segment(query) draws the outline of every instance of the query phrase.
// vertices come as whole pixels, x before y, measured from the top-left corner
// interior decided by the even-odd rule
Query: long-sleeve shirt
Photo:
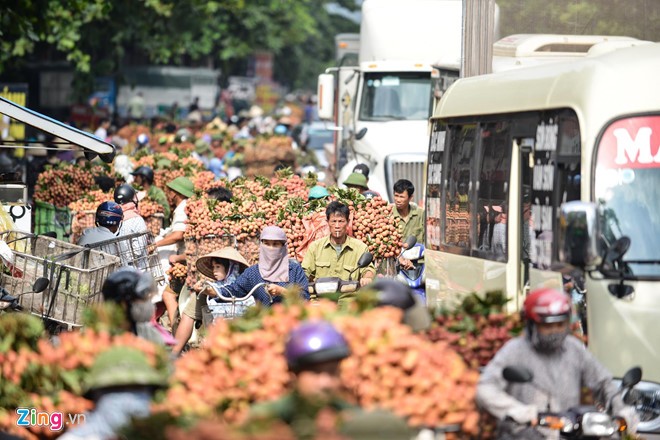
[[[478,404],[501,421],[499,428],[513,438],[535,438],[527,427],[504,419],[508,417],[518,419],[520,414],[529,414],[535,410],[539,412],[561,412],[580,404],[581,387],[586,386],[605,402],[616,393],[617,388],[612,382],[612,375],[593,356],[577,338],[569,335],[565,340],[561,351],[550,354],[543,354],[534,349],[530,341],[523,335],[506,343],[485,368],[478,383],[476,398]],[[507,366],[520,366],[531,370],[534,375],[532,383],[509,383],[502,377],[502,371]],[[557,433],[537,427],[535,434],[542,432],[541,438],[558,438]],[[613,400],[613,407],[616,412],[624,406],[619,396]]]
[[[264,280],[259,271],[258,265],[253,265],[244,271],[235,282],[225,287],[231,291],[237,298],[245,297],[253,287],[260,283],[268,282]],[[300,264],[289,259],[289,282],[278,282],[272,283],[286,288],[292,285],[297,285],[301,290],[301,297],[307,300],[310,298],[308,290],[308,280]],[[265,291],[265,285],[254,291],[254,296],[255,300],[260,302],[267,307],[271,307],[271,302],[269,294]],[[275,296],[272,303],[277,303],[282,302],[282,296]]]

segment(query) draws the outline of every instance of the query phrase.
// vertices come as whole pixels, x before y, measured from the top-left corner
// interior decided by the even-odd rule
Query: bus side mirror
[[[597,204],[578,201],[563,203],[560,209],[559,226],[559,261],[583,269],[592,269],[600,265],[601,255]]]
[[[317,102],[318,117],[322,120],[332,120],[334,117],[334,113],[335,75],[331,74],[321,74],[318,78],[318,84],[317,93],[318,97]]]

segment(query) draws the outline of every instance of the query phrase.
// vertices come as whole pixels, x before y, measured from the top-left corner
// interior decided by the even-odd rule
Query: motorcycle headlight
[[[588,437],[588,436],[599,437],[609,437],[619,430],[619,424],[612,419],[612,417],[605,413],[595,412],[588,412],[583,415],[581,420],[583,436]]]
[[[415,261],[421,258],[423,252],[421,247],[417,246],[407,250],[402,253],[402,257],[409,260],[414,261]]]
[[[339,291],[339,282],[337,281],[333,281],[335,282],[330,282],[316,283],[314,287],[316,293],[319,294],[324,294],[335,293]]]
[[[639,417],[640,422],[637,428],[637,432],[660,432],[660,384],[642,381],[631,390],[624,395],[624,402],[634,407]]]
[[[326,178],[327,177],[325,172],[323,171],[319,171],[315,174],[317,174],[317,178],[319,182],[325,182]]]
[[[8,308],[11,304],[11,302],[4,301],[0,301],[0,310],[3,310]]]

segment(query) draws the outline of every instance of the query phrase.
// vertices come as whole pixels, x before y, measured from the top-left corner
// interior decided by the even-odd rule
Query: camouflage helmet
[[[96,359],[85,382],[85,390],[87,395],[92,391],[108,388],[131,386],[149,386],[158,388],[167,386],[167,378],[150,365],[145,354],[136,348],[128,347],[112,347],[99,355]]]

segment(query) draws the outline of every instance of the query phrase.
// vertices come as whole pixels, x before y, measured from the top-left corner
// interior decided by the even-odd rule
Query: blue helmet
[[[137,142],[139,146],[144,146],[148,144],[149,142],[149,136],[145,133],[141,133],[137,138]]]
[[[96,214],[96,223],[101,226],[107,227],[108,226],[114,226],[119,225],[123,218],[123,211],[120,205],[112,201],[107,201],[100,204],[97,209]]]
[[[313,187],[309,190],[308,199],[309,200],[313,200],[325,198],[330,196],[328,190],[324,187],[318,185]]]

